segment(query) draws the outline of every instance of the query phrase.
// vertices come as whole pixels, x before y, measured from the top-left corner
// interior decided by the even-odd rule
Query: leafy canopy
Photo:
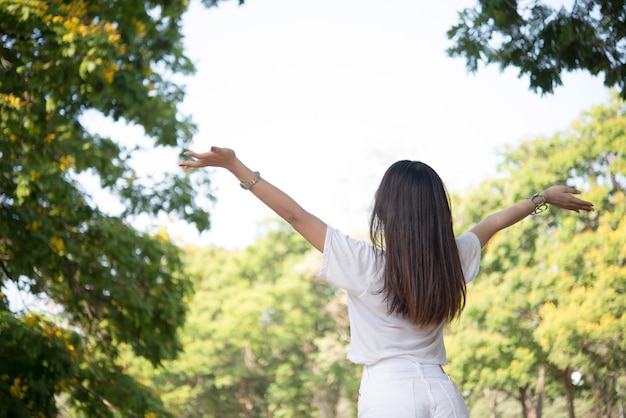
[[[603,75],[606,87],[618,87],[622,98],[626,98],[626,2],[622,0],[575,0],[569,9],[564,6],[556,8],[537,0],[518,1],[514,0],[478,0],[476,6],[462,10],[457,24],[448,31],[448,36],[454,43],[448,50],[449,56],[465,58],[467,69],[472,72],[477,71],[480,63],[499,65],[501,69],[512,67],[518,68],[520,76],[525,75],[529,77],[531,90],[549,94],[562,83],[562,73],[580,70],[587,71],[593,75]]]
[[[1,284],[11,281],[59,308],[61,319],[53,322],[37,314],[9,311],[7,297],[0,293],[0,416],[54,415],[57,409],[54,395],[65,394],[90,416],[107,416],[124,411],[124,417],[162,411],[157,396],[127,376],[118,362],[118,345],[124,343],[155,365],[174,356],[182,349],[176,331],[184,322],[186,310],[184,302],[191,289],[190,282],[181,272],[180,251],[165,234],[152,235],[132,227],[138,215],[167,215],[194,224],[200,231],[210,228],[209,213],[196,203],[196,195],[210,196],[208,175],[196,172],[192,181],[173,164],[174,173],[164,173],[160,179],[146,178],[132,168],[133,154],[152,151],[154,146],[180,151],[190,142],[196,129],[190,118],[177,112],[185,91],[175,80],[194,72],[194,67],[184,53],[181,19],[189,4],[184,0],[127,0],[105,1],[67,0],[1,0],[0,5],[0,250]],[[87,111],[98,112],[110,120],[142,127],[152,145],[142,149],[120,138],[113,139],[88,131],[80,121]],[[85,174],[97,179],[102,189],[123,208],[121,215],[106,213],[94,203],[93,191],[84,189],[80,180]],[[208,6],[216,5],[217,0],[203,2]]]
[[[495,392],[518,399],[521,405],[540,404],[540,399],[565,395],[573,411],[574,394],[596,408],[598,416],[610,416],[618,378],[624,381],[626,365],[626,314],[626,176],[626,104],[615,95],[610,103],[592,109],[580,117],[568,131],[558,133],[551,137],[529,140],[509,149],[504,156],[501,178],[488,180],[464,198],[462,226],[472,225],[490,213],[515,202],[551,184],[567,184],[581,189],[583,198],[594,203],[595,212],[578,214],[552,207],[547,212],[527,219],[497,234],[488,244],[481,263],[481,273],[470,286],[468,304],[459,322],[454,324],[447,346],[453,375],[457,377],[462,389],[473,393],[473,397]],[[571,376],[574,371],[581,374],[583,383],[574,389]]]

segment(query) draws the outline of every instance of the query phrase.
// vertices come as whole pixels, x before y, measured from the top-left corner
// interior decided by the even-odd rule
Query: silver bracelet
[[[539,214],[543,212],[547,209],[546,197],[538,193],[536,193],[530,197],[531,202],[535,205],[535,209],[531,212],[531,215],[535,215]]]
[[[248,190],[258,182],[261,178],[260,174],[257,170],[255,173],[255,177],[251,180],[246,182],[240,182],[241,189]]]

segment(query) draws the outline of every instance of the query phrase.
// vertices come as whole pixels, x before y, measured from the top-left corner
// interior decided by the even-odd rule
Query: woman
[[[243,164],[231,149],[214,147],[207,153],[185,152],[193,160],[179,162],[183,168],[222,167],[230,171],[240,182],[241,187],[250,191],[287,222],[313,246],[323,254],[320,275],[331,283],[347,290],[351,338],[348,359],[363,366],[358,405],[359,417],[393,418],[424,417],[468,417],[466,406],[455,385],[440,367],[447,363],[443,337],[443,326],[459,315],[465,304],[466,283],[475,277],[479,268],[481,249],[496,232],[545,209],[547,204],[578,212],[594,210],[592,204],[574,197],[580,191],[558,184],[510,207],[486,217],[469,231],[456,239],[453,234],[452,218],[445,187],[437,174],[428,165],[415,161],[398,161],[387,170],[376,193],[370,224],[370,235],[373,245],[348,237],[306,211],[287,195]]]

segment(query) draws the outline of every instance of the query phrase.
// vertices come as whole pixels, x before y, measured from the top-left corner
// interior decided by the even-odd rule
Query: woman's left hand
[[[561,185],[554,185],[547,189],[541,193],[546,199],[546,203],[560,208],[574,211],[579,213],[581,210],[588,211],[593,211],[594,209],[593,204],[587,201],[578,198],[572,195],[580,194],[581,192],[577,189]]]

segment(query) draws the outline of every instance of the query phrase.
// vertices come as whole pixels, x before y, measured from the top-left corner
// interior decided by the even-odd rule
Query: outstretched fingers
[[[201,166],[199,162],[197,160],[199,156],[196,153],[189,151],[183,153],[183,155],[189,157],[197,159],[195,160],[180,160],[179,162],[179,166],[185,168],[200,168]]]
[[[182,154],[188,157],[196,158],[196,159],[200,157],[201,156],[197,153],[191,151],[187,151]]]
[[[593,211],[594,207],[592,203],[587,201],[576,198],[572,196],[575,202],[577,209],[582,210],[589,211]]]
[[[186,168],[200,168],[209,166],[214,165],[210,157],[211,152],[203,153],[198,153],[190,151],[187,151],[182,154],[193,159],[187,159],[179,161],[179,166]]]
[[[570,192],[565,195],[566,199],[562,202],[557,203],[556,206],[566,209],[578,212],[582,211],[594,211],[593,203],[578,198],[572,195],[575,192]],[[576,195],[581,192],[575,191]]]
[[[197,161],[186,160],[182,160],[180,161],[179,162],[179,166],[185,168],[200,168],[202,167],[201,163]]]

